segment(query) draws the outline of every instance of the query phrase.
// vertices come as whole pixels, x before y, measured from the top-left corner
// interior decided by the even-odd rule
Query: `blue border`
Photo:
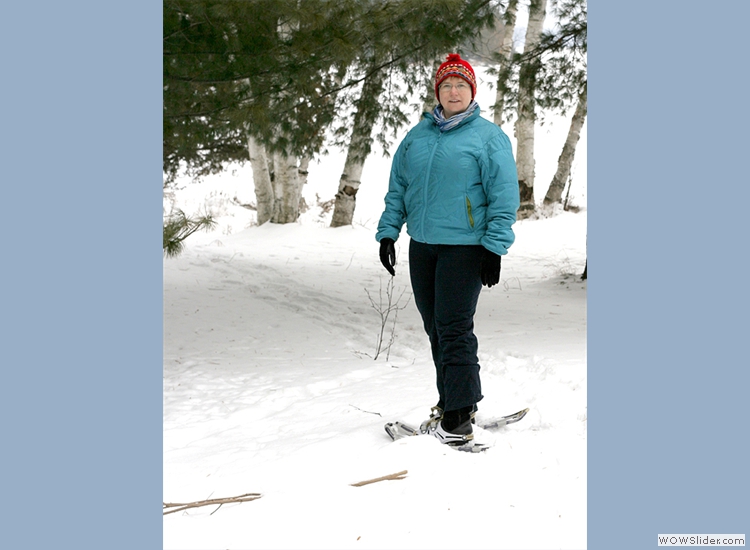
[[[750,2],[723,2],[708,10],[704,2],[634,0],[626,3],[595,0],[589,4],[590,40],[589,71],[589,250],[588,373],[589,379],[588,548],[611,550],[655,547],[657,534],[679,533],[716,534],[750,533],[747,455],[750,377],[747,366],[748,312],[747,268],[748,138],[746,31],[750,16]]]
[[[2,166],[4,223],[2,283],[3,461],[4,491],[0,545],[5,548],[39,548],[124,549],[161,547],[162,449],[162,262],[160,245],[161,221],[161,4],[152,2],[102,3],[15,2],[4,6],[0,50],[3,60]]]

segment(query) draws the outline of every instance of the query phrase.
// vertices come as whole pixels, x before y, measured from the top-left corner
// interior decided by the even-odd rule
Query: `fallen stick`
[[[218,498],[186,503],[163,503],[163,509],[175,508],[162,513],[164,515],[192,508],[216,504],[221,505],[226,503],[247,502],[261,498],[262,495],[258,493],[250,493],[234,497]]]
[[[409,472],[406,470],[399,472],[385,476],[380,477],[351,484],[353,486],[358,487],[377,482],[388,480],[395,480],[404,479],[404,476]]]

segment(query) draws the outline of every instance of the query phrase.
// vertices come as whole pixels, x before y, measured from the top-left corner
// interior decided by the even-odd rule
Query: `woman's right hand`
[[[383,238],[380,242],[380,260],[382,264],[391,275],[391,276],[395,276],[395,271],[394,267],[396,263],[394,240],[389,238]]]

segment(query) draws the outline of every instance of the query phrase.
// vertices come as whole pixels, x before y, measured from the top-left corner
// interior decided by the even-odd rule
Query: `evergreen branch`
[[[312,104],[316,105],[330,96],[355,86],[364,81],[383,69],[388,68],[422,50],[428,45],[430,41],[426,41],[400,55],[378,64],[371,68],[360,77],[351,79],[341,85],[316,96],[307,98]],[[245,101],[238,99],[233,103],[211,110],[173,114],[163,114],[167,118],[200,117],[207,116],[237,108]],[[258,74],[254,73],[249,75],[239,76],[235,78],[223,80],[193,80],[182,77],[175,77],[171,76],[165,77],[176,81],[198,83],[213,84],[238,82]],[[282,94],[297,87],[295,82],[273,91],[277,94]],[[287,114],[298,107],[296,105],[276,112]],[[261,99],[271,94],[261,92],[255,95],[255,99]]]
[[[234,109],[240,104],[239,100],[238,102],[215,108],[216,109],[192,112],[184,112],[173,114],[164,113],[163,117],[168,119],[191,118],[196,118],[205,117]]]
[[[198,230],[204,230],[208,231],[215,227],[216,223],[211,216],[207,214],[198,218],[188,218],[182,210],[176,210],[166,221],[163,227],[163,252],[166,257],[176,257],[184,250],[184,240]]]
[[[380,1],[369,2],[364,6],[353,1],[327,2],[307,11],[305,3],[275,3],[256,9],[253,2],[181,2],[168,0],[165,4],[164,65],[164,155],[166,172],[175,169],[180,161],[197,165],[199,170],[212,170],[237,155],[223,147],[218,156],[207,157],[214,148],[205,147],[205,142],[226,137],[237,127],[251,125],[253,133],[273,148],[318,150],[322,143],[322,133],[341,112],[331,98],[342,94],[342,102],[351,102],[351,96],[343,94],[380,72],[387,72],[389,85],[396,68],[407,77],[407,92],[413,85],[406,61],[421,63],[420,58],[442,48],[455,37],[476,32],[494,16],[492,11],[483,12],[494,0],[446,0],[426,3],[418,0],[404,2]],[[384,119],[384,127],[395,129],[408,120],[398,110],[404,97],[394,94],[397,87],[389,86],[385,87],[388,101],[375,117]],[[280,37],[277,31],[280,20],[295,21],[295,27]],[[344,81],[337,77],[349,67],[359,74]]]
[[[556,52],[561,50],[572,40],[574,40],[581,36],[586,34],[586,26],[584,23],[583,27],[572,29],[558,35],[548,35],[544,37],[537,46],[528,52],[523,53],[517,57],[516,62],[522,63],[531,61],[535,59],[540,59],[544,54]],[[551,41],[550,37],[555,37]]]

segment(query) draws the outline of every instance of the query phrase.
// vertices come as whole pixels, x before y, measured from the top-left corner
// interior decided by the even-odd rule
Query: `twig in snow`
[[[518,290],[522,290],[521,286],[521,282],[519,278],[515,277],[511,277],[513,278],[503,280],[503,285],[505,289],[505,290],[509,290],[511,288],[510,283],[510,281],[514,281],[518,284],[517,288]]]
[[[366,411],[360,408],[350,404],[349,406],[350,406],[360,411],[365,413],[377,415],[382,417],[382,415],[380,413],[376,412]]]
[[[351,486],[358,487],[377,482],[388,480],[395,480],[404,479],[404,476],[409,472],[406,470],[399,472],[385,476],[380,477],[351,484]]]
[[[163,503],[164,515],[180,511],[191,508],[218,504],[219,505],[226,503],[245,502],[255,500],[261,498],[262,495],[258,493],[250,493],[234,497],[230,497],[214,499],[209,499],[200,501],[185,503]],[[169,510],[168,508],[174,508]]]

